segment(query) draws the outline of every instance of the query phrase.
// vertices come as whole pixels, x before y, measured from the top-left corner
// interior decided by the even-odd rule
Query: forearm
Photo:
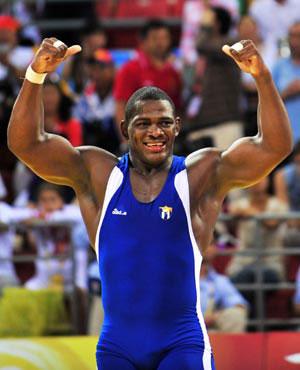
[[[266,72],[260,76],[256,77],[255,80],[258,92],[259,99],[258,112],[258,126],[259,136],[261,139],[264,146],[275,153],[277,152],[280,156],[286,156],[291,152],[293,143],[292,142],[292,135],[289,121],[287,113],[282,100],[275,86],[270,73]]]
[[[42,139],[43,131],[43,113],[42,90],[42,85],[31,83],[25,80],[13,108],[8,128],[8,144],[10,149],[17,155],[27,150]]]

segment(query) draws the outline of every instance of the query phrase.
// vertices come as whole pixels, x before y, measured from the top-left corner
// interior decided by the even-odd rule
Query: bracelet
[[[26,79],[32,83],[37,84],[43,84],[44,81],[46,77],[47,73],[38,73],[34,71],[31,67],[31,65],[29,65],[26,71],[25,78]]]

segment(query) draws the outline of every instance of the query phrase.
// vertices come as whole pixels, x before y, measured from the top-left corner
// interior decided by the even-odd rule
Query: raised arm
[[[62,61],[81,50],[80,46],[76,45],[69,48],[64,44],[58,41],[54,38],[44,39],[31,64],[32,71],[30,76],[27,74],[22,87],[15,103],[11,116],[8,128],[8,145],[11,151],[37,174],[47,180],[55,183],[68,185],[74,188],[79,185],[83,178],[85,169],[79,150],[73,148],[67,140],[60,136],[47,133],[44,130],[44,118],[42,92],[41,73],[53,72]]]
[[[253,137],[246,137],[238,140],[234,143],[225,151],[221,154],[217,172],[216,180],[220,191],[224,193],[235,187],[246,187],[257,182],[269,173],[286,157],[290,154],[293,145],[289,119],[283,103],[272,79],[271,74],[255,46],[251,40],[245,40],[240,42],[243,47],[238,51],[227,45],[223,47],[223,51],[229,56],[233,58],[242,71],[252,74],[255,81],[259,97],[258,112],[258,134]]]

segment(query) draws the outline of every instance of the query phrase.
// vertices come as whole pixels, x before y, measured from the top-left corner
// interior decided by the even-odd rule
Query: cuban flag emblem
[[[160,215],[163,220],[169,220],[171,217],[172,212],[173,208],[172,207],[164,206],[163,207],[159,207],[160,211]]]

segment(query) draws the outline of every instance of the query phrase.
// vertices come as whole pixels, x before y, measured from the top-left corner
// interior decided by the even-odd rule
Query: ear
[[[125,120],[122,120],[120,125],[122,134],[126,139],[127,140],[129,139],[128,130],[128,125]]]
[[[175,120],[175,136],[178,136],[180,132],[181,128],[181,121],[180,117],[176,117]]]

